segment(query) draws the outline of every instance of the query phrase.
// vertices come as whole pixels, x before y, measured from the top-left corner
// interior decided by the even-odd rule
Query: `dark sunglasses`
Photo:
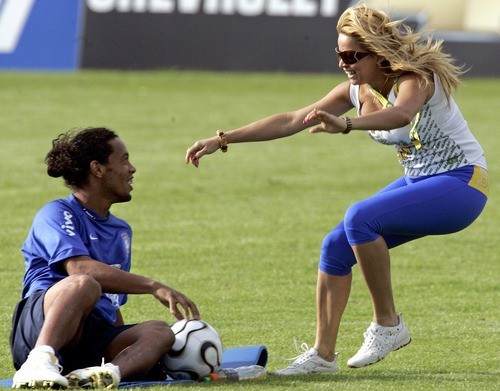
[[[337,46],[335,49],[338,59],[341,59],[345,64],[350,65],[357,63],[359,61],[365,57],[373,53],[369,52],[364,52],[348,50],[346,51],[339,51]]]

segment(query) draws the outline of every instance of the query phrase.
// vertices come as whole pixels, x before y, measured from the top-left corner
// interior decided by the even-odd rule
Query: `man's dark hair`
[[[48,153],[45,159],[48,175],[52,177],[63,177],[67,186],[71,188],[77,189],[87,184],[90,167],[90,163],[95,160],[102,164],[106,164],[113,150],[108,141],[118,137],[115,132],[103,127],[97,127],[95,128],[87,128],[82,130],[74,129],[60,135],[52,141],[52,148]]]

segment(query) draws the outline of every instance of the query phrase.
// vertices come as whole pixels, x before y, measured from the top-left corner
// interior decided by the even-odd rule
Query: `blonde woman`
[[[451,94],[459,84],[460,69],[453,65],[452,59],[441,51],[441,43],[432,41],[412,32],[399,21],[391,21],[386,14],[360,4],[346,10],[338,20],[338,64],[349,79],[334,88],[319,101],[296,111],[277,114],[230,131],[218,132],[217,136],[198,141],[187,150],[186,161],[198,167],[200,158],[219,149],[226,151],[230,143],[271,140],[292,135],[310,127],[310,133],[323,132],[346,135],[353,131],[365,131],[376,142],[394,146],[405,174],[372,196],[349,207],[342,222],[323,238],[317,281],[317,328],[314,348],[305,350],[292,364],[276,373],[287,375],[338,371],[336,345],[340,321],[350,293],[353,264],[358,264],[367,284],[372,301],[373,319],[364,336],[364,342],[359,350],[347,363],[349,367],[358,368],[378,362],[392,351],[402,348],[411,341],[408,329],[395,307],[391,283],[389,249],[427,235],[440,235],[459,231],[470,225],[479,215],[485,206],[488,193],[488,174],[483,150],[470,131]],[[353,107],[357,109],[357,118],[340,117]]]

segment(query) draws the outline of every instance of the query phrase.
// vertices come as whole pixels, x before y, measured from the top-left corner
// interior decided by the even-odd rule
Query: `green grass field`
[[[313,345],[315,328],[315,288],[317,261],[322,237],[341,219],[348,205],[373,193],[402,172],[392,148],[378,145],[359,131],[348,136],[304,133],[275,142],[229,145],[229,153],[202,158],[199,170],[183,164],[185,150],[197,139],[214,135],[217,128],[229,129],[280,111],[294,109],[320,98],[342,78],[338,75],[254,74],[187,72],[179,71],[132,73],[86,71],[74,74],[46,74],[0,73],[0,143],[2,150],[0,165],[0,265],[3,293],[0,298],[0,378],[13,376],[8,340],[12,309],[19,298],[24,264],[19,250],[36,211],[46,202],[69,193],[60,180],[47,177],[43,160],[52,139],[69,128],[104,125],[116,130],[127,146],[137,170],[132,203],[113,206],[113,213],[129,221],[134,229],[133,252],[134,272],[151,276],[187,294],[198,303],[203,318],[217,328],[226,347],[265,344],[270,353],[267,369],[271,372],[290,363],[285,359],[296,355],[293,339]],[[500,79],[466,79],[455,97],[487,155],[491,181],[490,199],[482,216],[468,229],[452,236],[425,238],[392,251],[394,288],[398,310],[403,312],[412,336],[412,344],[373,366],[356,370],[348,369],[345,363],[357,350],[372,316],[368,292],[357,267],[354,271],[354,285],[338,341],[341,371],[337,374],[280,378],[272,375],[264,381],[176,386],[189,389],[412,390],[498,390],[500,367],[498,348],[500,340],[499,275],[500,164],[495,151],[500,150],[498,132]],[[151,297],[132,296],[123,312],[129,323],[158,317],[172,323],[172,315]]]

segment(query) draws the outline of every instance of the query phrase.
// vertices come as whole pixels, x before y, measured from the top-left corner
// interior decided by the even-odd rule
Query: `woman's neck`
[[[382,95],[382,96],[387,97],[389,93],[392,88],[392,78],[389,78],[389,76],[386,76],[384,81],[378,85],[375,84],[371,86],[371,87]]]

